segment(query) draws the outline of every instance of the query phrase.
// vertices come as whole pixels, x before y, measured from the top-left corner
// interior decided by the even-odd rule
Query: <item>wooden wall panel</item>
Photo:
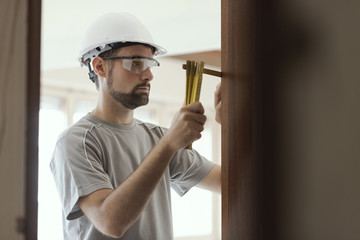
[[[259,0],[255,1],[239,0],[222,0],[222,60],[223,84],[222,165],[223,169],[222,210],[222,240],[258,240],[263,239],[292,240],[339,239],[354,240],[360,238],[360,206],[360,178],[358,173],[360,168],[360,124],[360,92],[359,55],[360,28],[358,29],[360,1],[341,2],[337,1],[301,0]]]
[[[272,45],[273,50],[272,61],[273,75],[270,87],[274,93],[273,100],[274,119],[277,124],[274,131],[274,159],[277,163],[279,181],[277,194],[278,210],[278,239],[283,240],[323,239],[332,240],[342,239],[351,240],[360,239],[360,173],[360,123],[360,73],[359,69],[360,63],[360,29],[357,24],[360,20],[360,1],[341,2],[332,0],[325,1],[315,0],[299,0],[283,1],[277,0],[275,26],[268,26],[276,38]]]

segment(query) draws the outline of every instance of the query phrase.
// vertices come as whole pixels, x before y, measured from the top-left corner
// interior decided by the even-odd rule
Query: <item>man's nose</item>
[[[141,75],[141,78],[143,81],[148,80],[146,81],[151,81],[153,79],[153,75],[150,68],[148,67],[146,70],[145,69]]]

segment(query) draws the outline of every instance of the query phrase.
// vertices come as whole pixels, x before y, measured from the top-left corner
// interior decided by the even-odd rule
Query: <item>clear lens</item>
[[[126,69],[130,71],[138,74],[142,74],[146,69],[151,68],[155,66],[159,66],[160,65],[158,61],[153,58],[149,57],[137,56],[132,57],[130,56],[114,56],[110,57],[103,57],[103,59],[108,60],[122,59],[123,67]]]
[[[155,66],[159,66],[159,64],[155,59],[139,58],[136,58],[132,59],[123,59],[123,67],[128,70],[135,73],[140,74],[146,70],[147,68],[151,68]]]

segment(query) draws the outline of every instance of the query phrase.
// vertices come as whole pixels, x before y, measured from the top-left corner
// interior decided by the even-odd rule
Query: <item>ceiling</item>
[[[136,16],[144,23],[151,33],[156,43],[168,50],[168,56],[184,55],[194,53],[220,50],[220,35],[221,31],[220,16],[220,0],[135,0],[105,0],[101,1],[87,0],[79,0],[75,1],[65,0],[42,0],[42,61],[41,65],[43,70],[54,69],[58,69],[79,66],[76,60],[77,55],[79,51],[81,38],[87,27],[94,18],[105,13],[112,12],[120,12],[124,11],[129,12]]]

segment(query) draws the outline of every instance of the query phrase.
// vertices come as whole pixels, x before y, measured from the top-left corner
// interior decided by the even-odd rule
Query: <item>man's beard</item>
[[[141,84],[136,85],[132,91],[128,93],[124,93],[119,91],[116,91],[113,87],[113,80],[112,75],[110,70],[109,74],[109,77],[107,85],[108,85],[108,89],[110,94],[116,101],[120,103],[125,107],[132,110],[140,106],[146,105],[149,101],[149,93],[136,93],[136,90],[140,87],[148,87],[150,91],[150,85],[147,81]]]

